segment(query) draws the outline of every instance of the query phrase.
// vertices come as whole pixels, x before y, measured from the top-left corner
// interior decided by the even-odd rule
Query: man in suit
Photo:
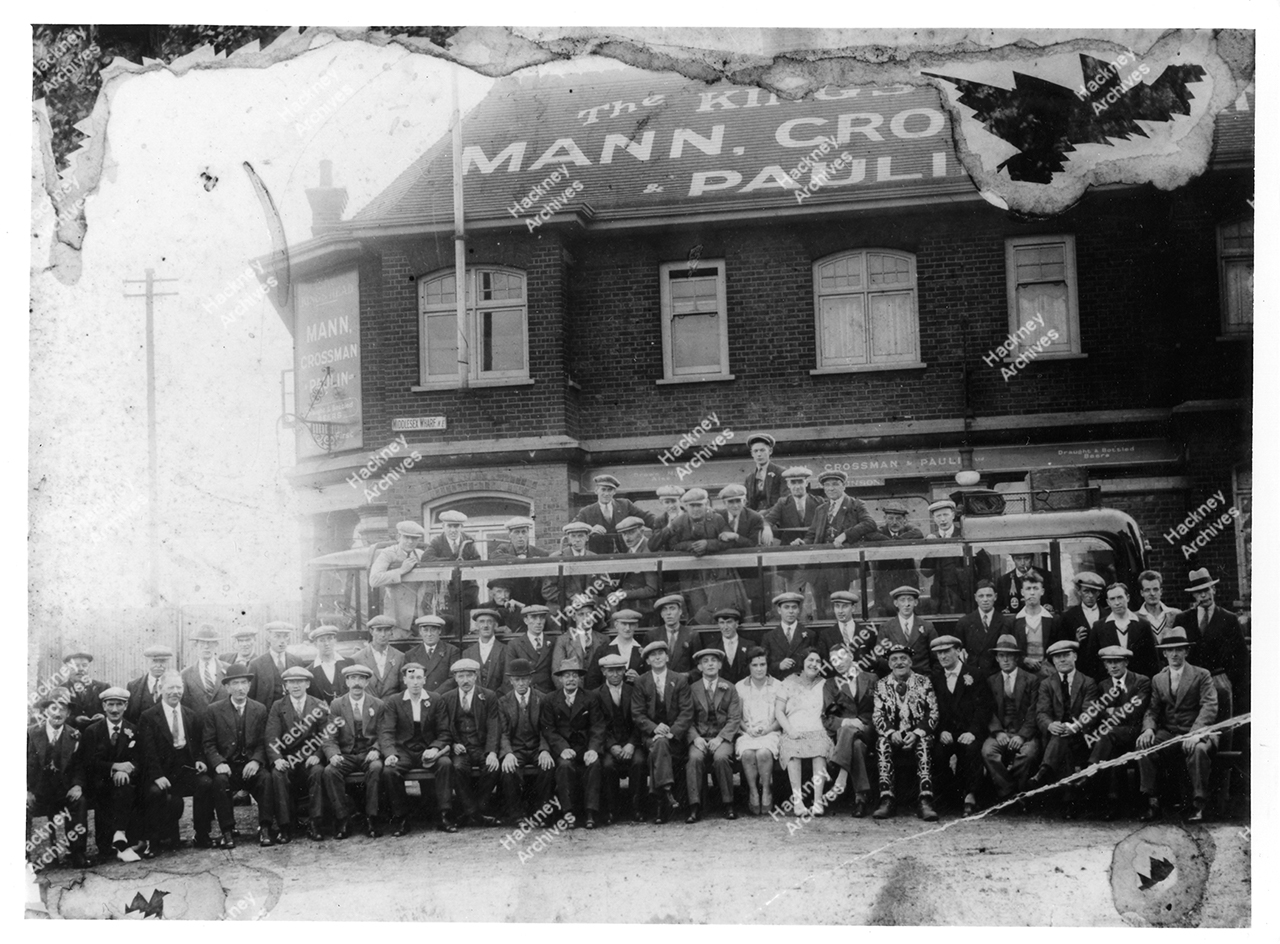
[[[1151,682],[1149,677],[1130,671],[1128,666],[1133,654],[1129,649],[1114,645],[1102,648],[1097,655],[1106,672],[1099,685],[1099,697],[1083,726],[1086,743],[1090,748],[1088,764],[1093,765],[1117,757],[1134,750],[1150,700]],[[1102,819],[1109,821],[1116,819],[1120,802],[1121,769],[1111,768],[1105,772],[1107,800],[1103,807]]]
[[[451,816],[452,802],[453,761],[451,756],[452,738],[440,709],[441,697],[427,690],[425,667],[412,659],[403,667],[404,691],[383,704],[379,726],[378,750],[383,759],[382,778],[390,793],[393,819],[397,823],[392,835],[399,837],[410,832],[408,802],[404,782],[405,773],[416,769],[433,770],[439,830],[445,832],[457,832],[457,827]]]
[[[414,619],[420,614],[429,582],[406,579],[424,558],[421,545],[425,538],[425,530],[417,522],[406,520],[396,524],[397,540],[395,544],[381,549],[374,555],[369,574],[370,588],[382,588],[382,609],[384,614],[393,619],[395,626],[407,632],[411,629]]]
[[[54,849],[69,848],[73,868],[87,868],[87,800],[84,792],[83,771],[78,754],[81,733],[67,723],[71,693],[63,688],[55,688],[36,704],[45,717],[27,730],[26,836],[30,841],[32,820],[42,815],[49,818],[48,834],[53,838],[56,823],[62,823],[67,840],[65,844],[55,843]]]
[[[686,513],[675,519],[667,528],[667,548],[678,553],[703,557],[724,551],[728,546],[720,537],[727,532],[727,525],[720,513],[709,510],[709,495],[704,488],[691,488],[681,497]],[[679,572],[679,583],[690,612],[698,622],[709,621],[711,610],[735,601],[742,592],[736,583],[733,572],[723,568],[709,568],[702,570],[683,570]]]
[[[1080,602],[1066,609],[1058,619],[1059,638],[1073,639],[1083,647],[1086,643],[1089,631],[1105,614],[1099,604],[1100,598],[1105,591],[1106,583],[1101,576],[1093,572],[1083,571],[1075,576],[1074,584]]]
[[[993,647],[1000,638],[1006,635],[1016,636],[1013,616],[998,611],[997,593],[988,580],[978,581],[974,597],[977,608],[964,616],[957,622],[955,634],[963,641],[967,664],[981,675],[989,676],[997,672],[996,657]],[[1022,591],[1019,583],[1019,600]]]
[[[395,621],[387,615],[378,615],[369,620],[367,625],[371,638],[369,643],[356,653],[352,661],[366,666],[371,670],[371,677],[366,688],[367,694],[381,701],[398,693],[401,685],[401,670],[405,661],[404,654],[389,644],[396,625]]]
[[[668,645],[663,639],[657,639],[646,646],[643,653],[650,670],[641,676],[634,685],[631,709],[634,722],[648,756],[648,777],[651,794],[657,798],[656,823],[664,823],[679,806],[672,789],[685,755],[686,736],[692,720],[691,696],[686,676],[668,667]]]
[[[938,819],[932,803],[931,759],[938,720],[938,707],[936,697],[928,677],[913,670],[913,650],[905,644],[893,643],[888,646],[886,654],[891,674],[876,683],[873,699],[873,719],[878,745],[878,768],[881,803],[872,815],[875,820],[891,818],[895,812],[896,766],[901,762],[914,762],[918,781],[919,815],[922,820],[932,822]]]
[[[996,789],[998,803],[1007,800],[1016,792],[1025,792],[1030,774],[1040,754],[1037,719],[1040,676],[1019,666],[1022,655],[1022,647],[1011,633],[1000,636],[991,650],[998,669],[986,678],[992,708],[986,737],[981,750],[982,759]]]
[[[1192,645],[1190,663],[1207,669],[1212,677],[1218,700],[1218,720],[1227,720],[1248,704],[1249,653],[1238,617],[1216,605],[1214,587],[1219,581],[1212,578],[1207,568],[1200,568],[1190,572],[1188,589],[1195,601],[1195,606],[1179,615],[1173,625],[1181,628]]]
[[[1070,629],[1046,607],[1041,602],[1045,589],[1043,576],[1033,570],[1022,581],[1023,606],[1014,617],[1013,635],[1024,648],[1023,667],[1046,678],[1053,671],[1047,656],[1047,649],[1054,643],[1062,640],[1077,641],[1074,631]]]
[[[100,860],[113,854],[120,858],[129,846],[129,834],[134,832],[134,840],[139,841],[135,816],[141,760],[136,727],[123,717],[130,697],[126,689],[111,686],[101,696],[105,717],[91,724],[82,735],[78,762],[81,768],[81,780],[87,804],[94,808],[96,849]]]
[[[725,503],[725,510],[722,514],[726,524],[726,530],[718,536],[728,550],[742,550],[760,546],[765,524],[763,514],[747,506],[747,491],[742,485],[730,484],[721,489],[717,497]]]
[[[485,608],[494,610],[499,614],[497,624],[504,638],[523,631],[523,622],[521,615],[524,605],[513,598],[513,590],[521,585],[521,579],[502,577],[493,577],[488,580],[487,588],[489,598]],[[539,587],[541,580],[535,580]]]
[[[577,597],[584,596],[594,601],[602,597],[612,582],[609,578],[585,573],[566,573],[562,576],[550,575],[543,579],[542,596],[554,610],[566,605]],[[562,532],[569,543],[550,557],[570,561],[597,556],[587,546],[592,526],[580,521],[572,521],[562,527]]]
[[[554,790],[553,769],[555,765],[550,751],[541,717],[547,696],[533,686],[534,666],[525,658],[515,657],[508,662],[506,674],[512,690],[498,698],[498,721],[500,765],[500,781],[505,803],[504,824],[512,825],[525,816],[530,807],[525,805],[526,775],[532,784],[532,810],[543,810]]]
[[[657,570],[639,570],[619,575],[618,587],[610,596],[613,605],[637,610],[644,616],[648,616],[654,601],[660,594]],[[622,539],[625,554],[644,554],[650,551],[650,544],[643,531],[644,523],[640,517],[631,516],[618,523],[617,530]]]
[[[508,541],[494,545],[488,556],[492,560],[529,560],[549,557],[551,553],[531,542],[531,535],[534,524],[531,518],[517,515],[504,523],[508,533]],[[511,578],[511,600],[523,606],[543,603],[542,579],[537,577]],[[494,585],[490,582],[491,593]]]
[[[492,688],[477,685],[482,665],[473,658],[465,656],[452,664],[453,687],[439,698],[441,725],[447,732],[452,744],[453,782],[457,799],[462,810],[458,822],[464,825],[474,820],[483,825],[495,825],[499,822],[491,813],[492,796],[499,780],[500,723],[498,713],[498,696]],[[478,774],[473,783],[472,771]]]
[[[437,692],[450,678],[449,668],[460,656],[457,648],[450,643],[441,641],[441,634],[447,622],[442,618],[431,613],[416,619],[414,625],[421,635],[422,642],[407,654],[405,664],[416,663],[424,668],[424,687],[429,692]]]
[[[963,555],[958,551],[952,556],[930,556],[922,559],[920,567],[922,574],[932,576],[930,594],[934,607],[933,613],[962,613],[975,585],[975,579],[989,578],[989,555],[980,550],[974,554],[972,567],[964,563]],[[956,503],[949,499],[943,499],[928,505],[933,524],[927,540],[946,540],[961,541],[965,539],[962,523],[956,519]]]
[[[561,666],[573,659],[584,670],[609,643],[609,638],[595,628],[599,617],[599,611],[586,605],[566,610],[571,615],[573,623],[569,631],[560,636],[553,647],[551,671],[557,690],[563,685],[563,678],[559,673]]]
[[[662,505],[663,510],[654,516],[651,534],[648,539],[649,550],[656,551],[670,550],[666,545],[666,529],[675,518],[682,513],[679,502],[685,490],[681,486],[665,485],[658,488],[655,493]]]
[[[689,684],[692,715],[687,734],[686,791],[689,803],[688,824],[699,821],[706,781],[706,769],[709,764],[720,797],[725,819],[737,819],[733,804],[733,742],[741,731],[742,711],[740,698],[734,685],[719,676],[725,655],[720,649],[708,648],[697,652],[694,658],[702,676]]]
[[[945,792],[963,795],[963,816],[971,816],[976,810],[976,795],[981,783],[983,770],[981,750],[991,713],[982,678],[966,667],[960,658],[961,640],[954,636],[944,635],[933,640],[930,646],[940,665],[933,672],[931,680],[939,710],[936,747],[934,761],[943,775],[940,779],[953,786]],[[950,761],[953,755],[956,759],[954,779],[950,774]]]
[[[1143,601],[1137,613],[1150,624],[1157,643],[1164,631],[1172,627],[1181,611],[1169,606],[1162,601],[1162,590],[1163,578],[1160,572],[1153,570],[1144,570],[1139,577],[1140,591]]]
[[[663,640],[667,645],[667,667],[674,672],[687,675],[693,668],[693,654],[700,646],[693,630],[684,625],[685,603],[683,596],[679,594],[673,594],[661,598],[655,602],[655,607],[662,622],[658,628],[648,634],[651,640]]]
[[[862,542],[867,536],[877,530],[876,524],[861,501],[846,494],[847,474],[841,470],[829,469],[819,473],[818,479],[826,494],[826,502],[819,507],[805,535],[804,543],[810,545],[851,546]],[[851,564],[827,563],[813,566],[814,591],[818,618],[827,619],[826,602],[833,591],[848,591],[857,576],[855,566]]]
[[[540,719],[543,733],[555,762],[555,787],[561,815],[576,812],[575,796],[582,794],[585,808],[585,827],[594,830],[600,810],[603,766],[599,759],[604,748],[605,721],[593,695],[580,687],[586,673],[581,662],[572,656],[554,670],[562,686],[545,700]],[[568,817],[572,828],[577,828],[580,822],[576,816]]]
[[[221,683],[227,667],[217,657],[219,635],[215,628],[208,624],[203,624],[189,637],[196,649],[196,660],[182,671],[184,686],[184,705],[202,717],[212,703],[228,695]]]
[[[252,660],[249,667],[254,676],[249,695],[269,710],[284,695],[283,672],[301,663],[301,659],[288,653],[287,649],[295,630],[291,624],[281,621],[274,621],[267,624],[265,628],[267,639],[268,651]]]
[[[874,598],[869,603],[869,613],[893,616],[892,589],[903,584],[919,581],[915,562],[913,558],[876,560],[874,567]],[[909,508],[903,503],[895,499],[884,503],[881,507],[886,523],[866,537],[866,541],[899,541],[924,539],[924,533],[908,523]]]
[[[646,794],[647,756],[631,712],[634,686],[627,681],[628,663],[621,655],[606,652],[597,663],[603,673],[605,683],[594,692],[604,724],[603,750],[601,756],[604,817],[606,825],[621,815],[618,802],[621,776],[627,776],[633,822],[644,822],[644,799]]]
[[[1139,758],[1140,788],[1149,805],[1140,819],[1146,823],[1161,815],[1158,791],[1161,766],[1168,770],[1172,760],[1180,755],[1191,783],[1193,798],[1186,821],[1197,823],[1203,821],[1213,757],[1217,750],[1218,734],[1203,731],[1217,720],[1219,712],[1216,688],[1209,670],[1189,663],[1190,640],[1179,625],[1166,633],[1159,646],[1168,663],[1152,680],[1150,701],[1136,745],[1141,750],[1167,742],[1168,748]]]
[[[1045,746],[1040,767],[1028,784],[1034,788],[1053,782],[1082,768],[1087,761],[1088,749],[1082,730],[1081,719],[1087,719],[1086,709],[1097,700],[1097,684],[1076,667],[1079,644],[1074,640],[1062,639],[1049,646],[1048,655],[1054,670],[1040,683],[1037,706],[1037,725]],[[1075,787],[1066,787],[1064,800],[1065,818],[1074,819],[1078,814]]]
[[[365,833],[371,839],[378,838],[377,818],[379,811],[383,763],[378,740],[383,701],[370,693],[369,688],[373,680],[373,670],[363,663],[353,662],[342,669],[347,691],[332,700],[328,708],[333,724],[326,726],[321,747],[326,760],[321,776],[322,787],[336,816],[335,840],[349,837],[354,810],[346,789],[345,777],[354,773],[363,773]]]
[[[645,640],[638,639],[635,633],[642,615],[637,610],[619,609],[612,614],[613,637],[606,645],[593,650],[584,685],[588,691],[595,691],[604,685],[604,672],[601,662],[610,655],[619,656],[623,661],[625,681],[633,684],[645,666],[641,654]]]
[[[501,612],[495,609],[481,608],[472,611],[471,618],[477,634],[477,640],[462,652],[461,659],[474,661],[478,667],[478,676],[476,683],[479,687],[495,693],[503,689],[506,681],[505,672],[508,656],[507,645],[496,637],[497,628]],[[446,683],[442,691],[456,686],[457,675],[455,671],[453,684]]]
[[[1013,570],[1004,573],[995,581],[997,598],[996,603],[997,610],[1002,613],[1015,613],[1021,608],[1022,602],[1021,586],[1023,579],[1033,570],[1034,553],[1012,553],[1010,556],[1014,565]]]
[[[250,628],[242,628],[232,634],[234,648],[230,651],[218,655],[218,660],[228,665],[238,664],[247,665],[257,656],[256,649],[257,630]]]
[[[800,607],[805,599],[801,593],[790,591],[777,594],[772,601],[779,614],[780,624],[764,633],[761,644],[767,653],[770,675],[782,680],[800,671],[801,665],[796,656],[804,649],[817,649],[817,632],[799,622]]]
[[[454,509],[439,512],[438,520],[443,526],[443,532],[427,543],[423,556],[424,561],[476,561],[481,559],[473,536],[462,531],[468,516]],[[479,585],[473,580],[463,580],[461,605],[464,612],[478,606]]]
[[[837,646],[844,646],[854,658],[874,648],[875,640],[874,627],[871,634],[860,634],[855,615],[858,602],[858,595],[848,590],[834,592],[829,596],[827,609],[834,615],[834,624],[819,631],[816,648],[824,662],[824,673],[829,677],[834,673],[829,653]]]
[[[788,492],[762,513],[769,533],[784,546],[801,546],[823,502],[808,493],[808,480],[812,473],[807,467],[797,466],[784,470],[783,476]],[[798,567],[777,568],[775,586],[780,586],[785,591],[803,591],[804,585],[813,581],[813,576],[808,568]]]
[[[346,687],[343,671],[346,667],[352,664],[352,660],[338,657],[336,646],[338,630],[336,626],[328,625],[321,625],[312,630],[309,635],[310,641],[316,646],[317,655],[310,668],[313,678],[308,694],[326,704],[345,693]]]
[[[624,545],[617,532],[617,523],[628,517],[639,517],[647,528],[654,525],[653,516],[628,500],[615,497],[620,484],[613,475],[603,474],[594,476],[593,483],[598,501],[580,510],[575,520],[590,525],[589,549],[596,554],[623,553]]]
[[[180,673],[169,671],[161,680],[161,702],[142,714],[139,726],[143,772],[141,781],[145,786],[146,839],[139,853],[143,858],[153,858],[158,847],[176,848],[180,819],[184,809],[183,797],[193,797],[193,820],[196,847],[206,849],[214,847],[210,834],[213,816],[213,786],[204,757],[202,717],[183,704],[184,682]]]
[[[273,819],[270,776],[267,769],[266,748],[267,709],[248,697],[253,675],[245,665],[237,663],[230,667],[222,680],[228,696],[212,703],[203,717],[203,752],[213,780],[212,798],[221,833],[218,847],[226,849],[234,848],[234,812],[232,798],[237,790],[248,791],[258,806],[259,845],[271,846],[270,831]]]
[[[885,647],[893,645],[904,645],[912,654],[912,671],[927,676],[937,662],[932,653],[931,645],[937,634],[931,622],[922,619],[914,613],[920,596],[920,591],[915,587],[904,585],[892,590],[892,598],[898,613],[897,617],[886,621],[878,627],[879,642]]]
[[[836,747],[830,761],[838,768],[836,780],[826,799],[829,804],[847,790],[849,779],[853,781],[854,799],[852,814],[857,819],[866,815],[871,786],[867,768],[867,758],[875,743],[873,715],[876,675],[858,669],[853,653],[843,641],[832,643],[827,655],[835,673],[824,682],[823,703],[823,724]]]
[[[1131,663],[1135,671],[1149,678],[1159,669],[1154,635],[1148,624],[1129,608],[1130,597],[1127,585],[1113,582],[1106,590],[1106,599],[1110,612],[1091,627],[1081,660],[1081,669],[1094,678],[1101,678],[1105,673],[1099,657],[1100,649],[1117,646],[1132,652]]]
[[[711,647],[722,653],[723,657],[718,676],[732,686],[749,675],[749,664],[747,658],[747,652],[752,646],[738,634],[742,616],[741,611],[733,607],[719,609],[714,615],[721,635],[713,641]],[[690,685],[697,681],[697,677],[690,674]]]
[[[775,445],[774,437],[764,433],[755,433],[748,437],[747,444],[752,456],[755,466],[743,482],[747,509],[762,513],[773,507],[782,497],[784,490],[782,467],[772,462],[771,458]]]
[[[327,735],[326,728],[330,721],[328,705],[307,694],[312,682],[312,672],[301,666],[291,666],[282,675],[286,694],[269,708],[265,733],[267,762],[271,768],[272,810],[278,833],[276,841],[284,845],[292,841],[294,828],[300,818],[294,808],[294,793],[304,788],[308,797],[309,815],[307,835],[314,841],[323,840],[320,825],[323,814],[322,745]]]
[[[68,723],[80,733],[90,724],[101,719],[104,715],[100,699],[103,691],[110,687],[110,683],[92,678],[90,666],[95,658],[87,652],[79,651],[66,655],[63,660],[64,672],[69,676],[63,686],[71,693],[72,698],[68,708],[69,712]]]
[[[548,607],[539,604],[524,608],[522,615],[525,625],[525,633],[515,637],[508,644],[506,678],[510,680],[510,663],[517,659],[523,660],[530,668],[532,686],[540,692],[549,693],[554,690],[551,672],[552,667],[553,643],[544,631],[550,611]]]
[[[144,649],[143,655],[147,660],[147,668],[143,675],[129,682],[126,686],[130,696],[124,717],[135,726],[139,723],[142,713],[160,702],[159,686],[160,680],[166,672],[170,670],[174,654],[170,647],[161,645],[151,645]]]

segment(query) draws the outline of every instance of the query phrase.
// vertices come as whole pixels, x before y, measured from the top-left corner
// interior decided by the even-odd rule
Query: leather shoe
[[[1203,806],[1194,806],[1191,812],[1186,818],[1186,822],[1191,823],[1199,823],[1205,819]]]
[[[144,840],[139,845],[136,850],[141,859],[154,859],[156,854],[152,849],[149,841]]]
[[[367,823],[365,831],[366,836],[371,839],[376,839],[380,837],[380,833],[375,823],[371,819]]]
[[[260,847],[269,847],[274,844],[271,837],[269,828],[264,826],[259,828],[258,833],[258,843]]]
[[[193,841],[193,847],[199,849],[210,849],[214,848],[214,842],[209,835],[197,835]]]
[[[453,821],[448,811],[444,811],[439,814],[438,825],[439,832],[454,833],[458,832],[458,827]]]
[[[697,804],[692,804],[689,813],[686,819],[686,824],[692,824],[698,822],[700,818],[700,806]]]
[[[500,824],[498,818],[488,814],[480,813],[477,817],[480,825],[487,827],[496,827]]]
[[[963,804],[962,817],[968,817],[973,815],[976,811],[976,804],[972,802],[966,802]]]
[[[595,814],[594,811],[587,811],[585,821],[585,828],[589,830],[596,828]]]
[[[636,824],[643,824],[646,820],[645,814],[642,808],[637,807],[633,812],[632,821]]]
[[[287,826],[280,827],[276,839],[277,843],[282,845],[289,844],[292,840],[292,825],[285,825]]]
[[[310,839],[314,841],[323,841],[324,837],[318,825],[313,821],[308,825],[307,834]]]
[[[669,787],[664,789],[663,794],[663,800],[670,810],[670,811],[675,812],[679,810],[679,804],[670,788]]]
[[[668,821],[670,814],[670,809],[665,802],[660,802],[655,815],[655,824],[664,824]]]
[[[725,808],[724,817],[727,820],[736,820],[738,817],[734,808],[730,805]]]
[[[1139,816],[1139,822],[1150,822],[1160,818],[1161,814],[1159,803],[1153,800],[1149,801],[1147,809]]]
[[[408,816],[403,816],[395,821],[395,827],[391,835],[397,837],[407,835],[411,829]]]
[[[231,850],[235,848],[235,841],[232,833],[228,831],[228,833],[221,835],[216,845],[218,849]]]
[[[338,821],[336,825],[334,837],[335,840],[342,840],[348,838],[350,834],[350,818],[345,818]]]
[[[931,802],[930,798],[921,797],[919,803],[919,814],[921,819],[926,822],[934,822],[938,820],[938,815]]]
[[[884,798],[872,815],[874,819],[880,820],[890,818],[894,816],[894,802],[892,798]]]
[[[852,810],[852,816],[855,818],[865,818],[867,811],[867,803],[865,799],[857,798],[854,802]]]

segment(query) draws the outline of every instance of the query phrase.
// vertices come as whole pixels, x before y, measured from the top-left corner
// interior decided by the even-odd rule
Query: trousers
[[[894,746],[886,736],[881,738],[878,760],[881,797],[893,797],[895,790],[895,767],[899,757],[908,762],[914,760],[919,786],[920,797],[932,797],[933,792],[930,766],[933,741],[931,736],[917,737],[912,747]]]
[[[835,740],[835,749],[830,762],[847,771],[855,794],[864,795],[870,793],[870,781],[867,766],[869,732],[858,732],[848,726],[837,729]]]
[[[710,762],[714,781],[719,789],[722,802],[727,805],[731,805],[733,801],[733,770],[732,766],[733,752],[732,745],[726,741],[718,745],[710,755]],[[686,785],[689,804],[701,804],[706,781],[705,770],[708,758],[708,752],[701,750],[696,745],[690,745],[686,765]]]
[[[1028,780],[1040,751],[1038,739],[1034,738],[1024,741],[1020,748],[1015,751],[1011,746],[1000,747],[994,737],[989,737],[982,743],[981,758],[995,786],[999,798],[1006,799],[1014,793],[1026,790]]]
[[[601,757],[603,792],[603,798],[607,810],[615,815],[619,813],[618,797],[621,790],[621,778],[625,775],[628,781],[628,789],[633,813],[642,808],[646,793],[648,764],[647,753],[643,748],[637,747],[629,760],[620,760],[607,750]]]
[[[404,781],[405,775],[413,769],[435,770],[434,785],[437,810],[442,813],[452,809],[453,785],[453,760],[447,753],[441,752],[432,761],[411,769],[407,764],[399,763],[395,766],[382,765],[382,780],[387,786],[390,797],[393,817],[399,818],[408,815],[408,801]]]
[[[194,768],[184,767],[172,778],[168,789],[162,789],[153,782],[147,785],[145,802],[146,818],[145,831],[147,839],[153,842],[178,839],[179,824],[184,808],[184,797],[191,796],[193,801],[193,826],[197,838],[209,837],[214,811],[212,798],[213,782],[207,774],[197,773]]]
[[[482,749],[476,748],[453,757],[455,794],[464,813],[468,815],[482,814],[489,815],[494,791],[500,780],[500,771],[489,771],[484,762],[484,753]],[[473,778],[472,771],[479,771]]]
[[[272,804],[273,800],[270,777],[265,767],[260,767],[251,778],[244,778],[245,762],[229,762],[230,775],[213,773],[213,801],[220,830],[225,835],[229,835],[234,826],[233,794],[241,788],[250,793],[258,807],[258,818],[260,825],[270,824],[272,820]]]
[[[287,827],[298,820],[293,801],[293,792],[305,787],[308,798],[309,817],[314,824],[318,825],[323,815],[322,765],[318,763],[308,766],[302,757],[298,756],[293,764],[285,770],[273,769],[270,774],[273,794],[272,813],[277,827]]]
[[[321,775],[323,791],[337,819],[348,819],[354,812],[353,804],[347,793],[346,777],[348,773],[362,772],[365,776],[364,783],[365,798],[364,809],[366,816],[371,820],[378,816],[383,764],[381,759],[369,760],[367,752],[363,754],[337,754],[334,759],[341,757],[346,761],[343,771],[332,765],[332,761],[324,767]]]
[[[1166,773],[1181,758],[1191,784],[1194,799],[1203,803],[1207,798],[1213,758],[1217,748],[1217,740],[1214,736],[1195,742],[1170,742],[1170,737],[1161,738],[1157,735],[1158,739],[1169,742],[1165,748],[1139,758],[1140,790],[1144,796],[1155,798],[1160,781],[1162,770]]]

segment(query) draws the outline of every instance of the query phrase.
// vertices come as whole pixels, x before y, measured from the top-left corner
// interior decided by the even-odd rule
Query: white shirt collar
[[[66,725],[64,724],[62,728],[56,729],[54,728],[46,722],[46,731],[48,739],[52,743],[61,736],[61,732],[65,730]]]

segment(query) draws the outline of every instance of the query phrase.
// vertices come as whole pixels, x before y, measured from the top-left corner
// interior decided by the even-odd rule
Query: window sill
[[[663,378],[654,382],[658,385],[665,385],[730,381],[736,380],[735,375],[731,374],[718,374],[716,375],[693,375],[671,378]]]
[[[471,380],[467,388],[483,388],[521,386],[533,385],[536,381],[526,378]],[[447,383],[411,386],[411,392],[436,392],[462,389],[462,385],[455,381]]]
[[[1089,355],[1082,353],[1047,353],[1045,354],[1038,354],[1030,358],[1031,363],[1036,363],[1044,361],[1063,361],[1082,360],[1087,359]],[[1014,365],[1018,355],[1014,355],[997,362],[1009,365]]]
[[[1219,342],[1237,342],[1246,341],[1251,342],[1253,339],[1253,334],[1250,332],[1246,333],[1242,332],[1233,334],[1221,335],[1215,339]]]
[[[927,364],[923,362],[901,362],[903,363],[883,364],[859,365],[844,367],[835,367],[811,369],[808,373],[812,376],[821,376],[843,374],[911,370],[922,370],[927,368]]]

